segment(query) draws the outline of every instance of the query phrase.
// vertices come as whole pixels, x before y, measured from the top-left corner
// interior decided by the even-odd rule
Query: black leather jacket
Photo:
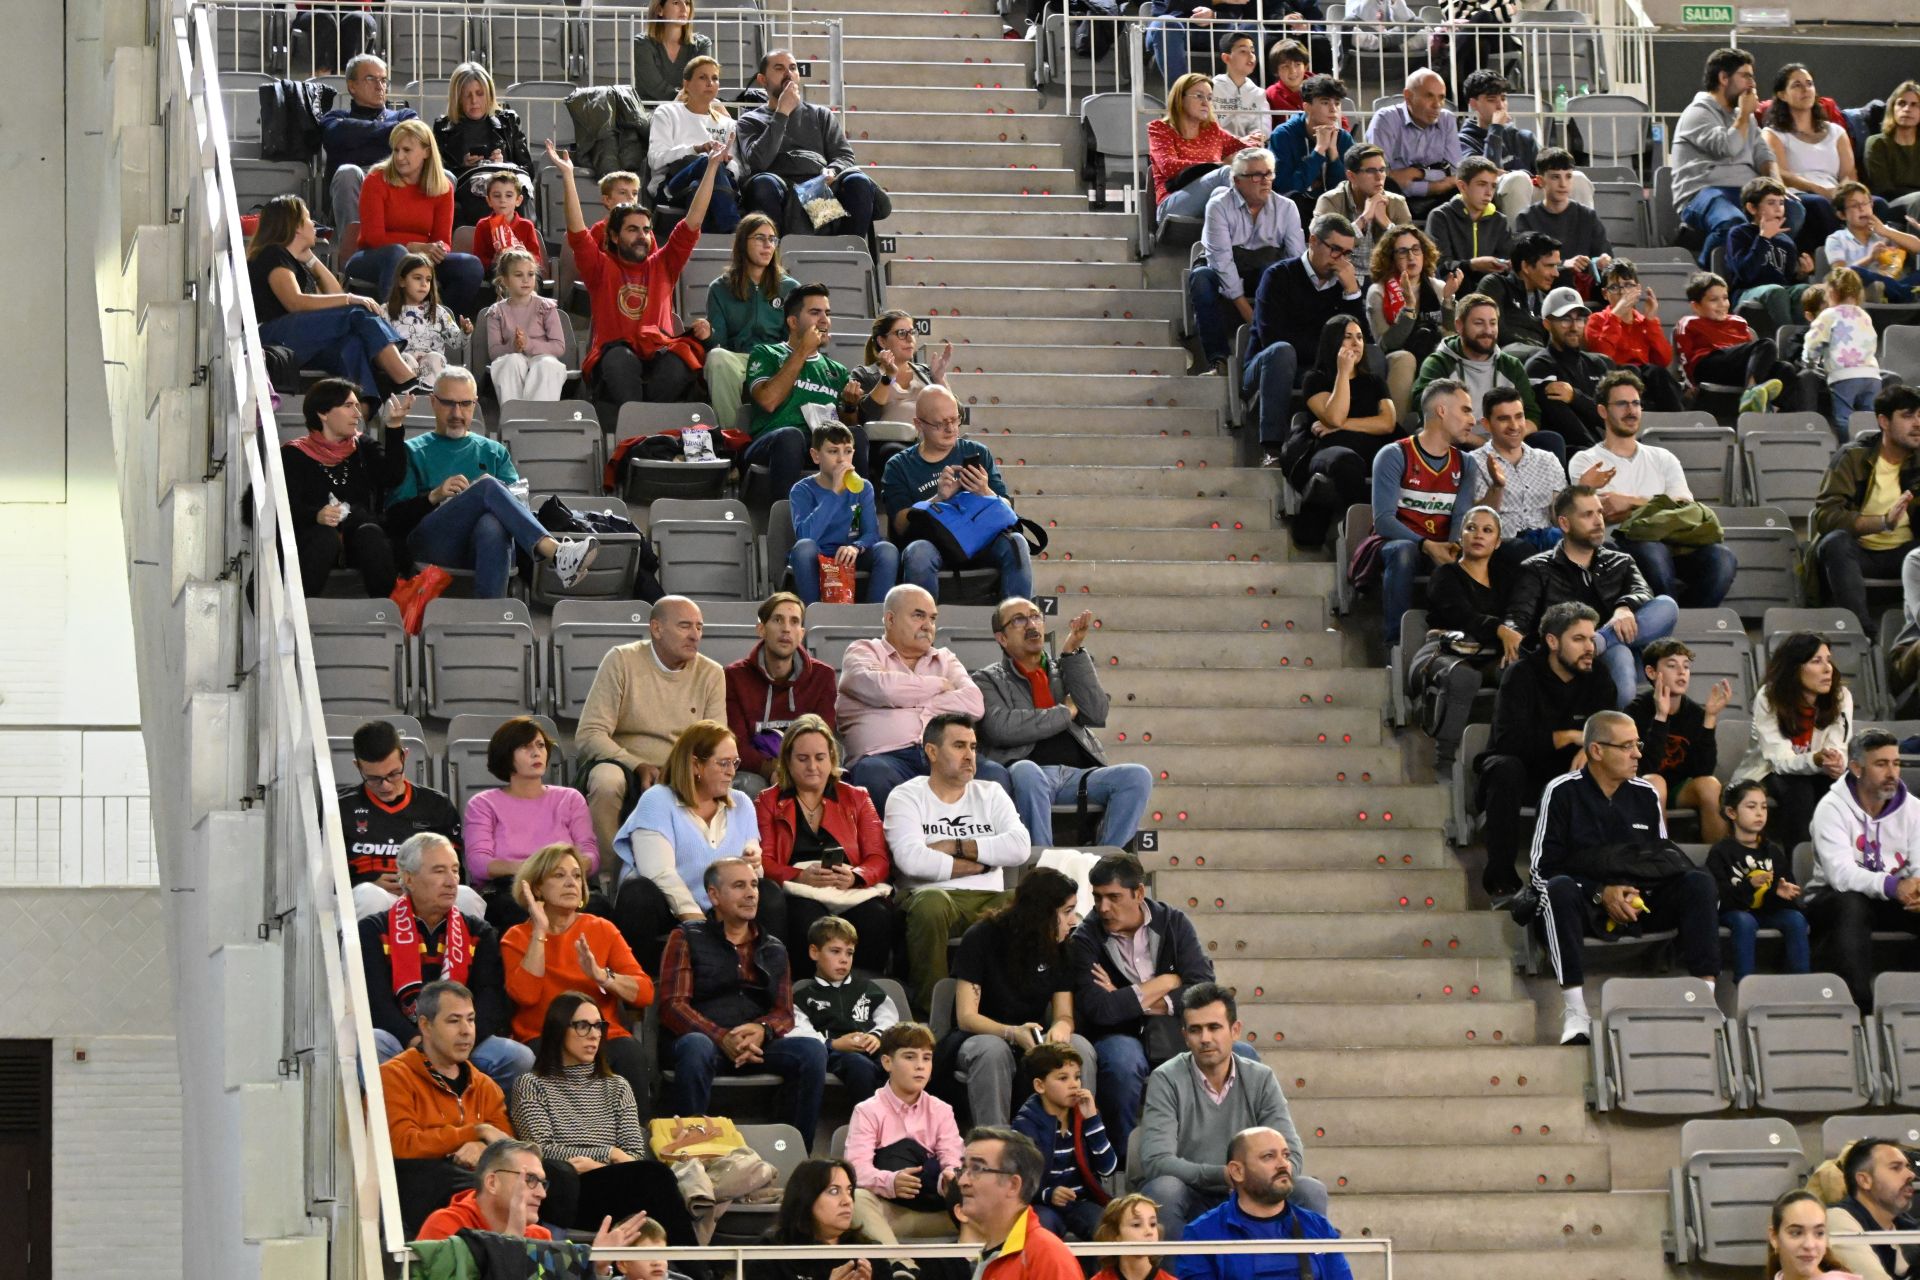
[[[1603,626],[1611,613],[1623,605],[1636,611],[1653,597],[1635,562],[1629,554],[1603,545],[1595,551],[1588,567],[1582,568],[1567,557],[1564,542],[1526,559],[1508,601],[1505,623],[1532,643],[1537,640],[1535,632],[1547,607],[1574,599],[1595,608]]]

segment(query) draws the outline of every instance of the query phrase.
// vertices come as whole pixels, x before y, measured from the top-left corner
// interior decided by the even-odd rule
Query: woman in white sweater
[[[731,140],[736,124],[734,117],[716,102],[721,86],[721,65],[712,57],[700,56],[688,63],[679,98],[655,108],[651,120],[648,154],[651,190],[655,203],[684,208],[690,203],[704,173],[706,155]],[[702,231],[732,233],[739,220],[733,173],[724,166],[717,176]]]
[[[1793,632],[1774,649],[1753,705],[1752,739],[1731,781],[1763,780],[1769,795],[1771,816],[1768,835],[1787,850],[1807,839],[1814,807],[1847,766],[1847,746],[1853,727],[1853,701],[1825,640],[1814,632]]]

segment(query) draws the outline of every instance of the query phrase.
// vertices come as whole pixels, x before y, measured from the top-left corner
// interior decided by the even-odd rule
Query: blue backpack
[[[947,500],[929,499],[917,503],[907,512],[906,539],[931,541],[948,569],[957,568],[982,554],[998,535],[1010,529],[1022,530],[1043,550],[1047,543],[1046,533],[1036,523],[1020,518],[1007,500],[997,495],[982,496],[962,488]]]

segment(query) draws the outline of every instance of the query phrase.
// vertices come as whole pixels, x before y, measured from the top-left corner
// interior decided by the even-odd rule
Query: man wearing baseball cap
[[[1526,371],[1539,395],[1543,411],[1542,428],[1559,431],[1576,449],[1599,442],[1605,430],[1593,396],[1599,379],[1614,368],[1613,361],[1585,350],[1584,334],[1591,308],[1575,288],[1560,285],[1547,292],[1539,310],[1548,343],[1526,361]]]

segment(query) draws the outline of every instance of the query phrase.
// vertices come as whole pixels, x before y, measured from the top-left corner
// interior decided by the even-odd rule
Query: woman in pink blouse
[[[1173,86],[1164,118],[1149,123],[1147,133],[1158,220],[1173,216],[1202,217],[1210,195],[1231,181],[1225,161],[1245,147],[1262,145],[1263,139],[1256,133],[1241,139],[1225,131],[1213,117],[1213,84],[1209,77],[1196,72],[1181,76]],[[1190,169],[1195,173],[1181,182]]]
[[[463,836],[468,879],[480,888],[488,903],[487,919],[503,932],[528,918],[512,895],[512,879],[524,861],[549,844],[566,843],[578,849],[586,874],[591,877],[598,867],[598,848],[583,795],[572,788],[544,783],[548,761],[557,746],[537,720],[524,715],[505,720],[488,741],[487,771],[507,785],[475,794],[466,806]]]

